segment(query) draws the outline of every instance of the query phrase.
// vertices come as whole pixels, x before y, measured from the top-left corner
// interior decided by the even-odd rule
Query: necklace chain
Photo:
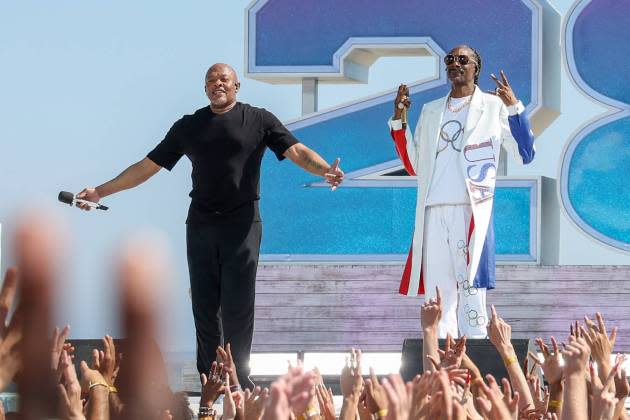
[[[451,97],[449,96],[447,103],[448,110],[452,112],[452,113],[456,113],[460,111],[470,104],[470,103],[472,99],[472,94],[471,97],[460,105],[455,107],[451,105]]]
[[[471,94],[469,98],[460,105],[455,107],[454,108],[451,104],[451,98],[452,100],[450,93],[447,102],[447,107],[452,113],[456,113],[460,111],[470,104],[473,96],[474,95],[474,91],[473,89],[473,94]]]

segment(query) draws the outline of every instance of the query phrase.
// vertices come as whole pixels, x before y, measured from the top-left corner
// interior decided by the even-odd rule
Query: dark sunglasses
[[[453,64],[457,59],[457,62],[461,65],[465,65],[471,62],[478,64],[475,60],[466,55],[457,55],[449,54],[444,57],[444,64],[449,65]]]

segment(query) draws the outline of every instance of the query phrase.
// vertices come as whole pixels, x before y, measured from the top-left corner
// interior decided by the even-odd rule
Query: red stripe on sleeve
[[[409,175],[414,176],[416,175],[408,155],[406,145],[407,140],[406,137],[406,129],[401,129],[399,130],[391,130],[390,134],[394,140],[396,151],[405,168]]]

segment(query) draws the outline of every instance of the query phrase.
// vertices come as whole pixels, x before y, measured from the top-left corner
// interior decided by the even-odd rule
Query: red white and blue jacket
[[[497,96],[474,89],[464,130],[463,148],[459,158],[472,209],[472,215],[468,237],[468,279],[475,287],[491,289],[495,287],[495,245],[492,219],[495,183],[501,147],[507,150],[518,163],[526,164],[532,161],[535,153],[534,138],[527,115],[521,102],[507,108]],[[441,123],[448,97],[444,97],[424,105],[413,136],[409,127],[403,128],[400,120],[389,120],[390,131],[399,157],[410,175],[417,176],[418,184],[415,227],[412,244],[408,256],[399,290],[401,294],[412,296],[424,293],[422,274],[422,253],[424,221],[427,193],[431,184]]]

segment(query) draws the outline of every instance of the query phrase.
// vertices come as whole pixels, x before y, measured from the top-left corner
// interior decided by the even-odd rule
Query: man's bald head
[[[222,63],[216,63],[211,66],[206,73],[205,82],[205,88],[206,94],[210,101],[212,111],[216,113],[223,113],[229,111],[236,103],[236,94],[240,88],[240,84],[235,70],[230,65]]]
[[[229,72],[232,74],[235,81],[238,82],[238,76],[235,70],[230,65],[223,63],[215,63],[209,68],[206,74],[206,81],[208,76],[208,75],[212,73],[213,72],[218,72],[222,73],[225,71]]]

